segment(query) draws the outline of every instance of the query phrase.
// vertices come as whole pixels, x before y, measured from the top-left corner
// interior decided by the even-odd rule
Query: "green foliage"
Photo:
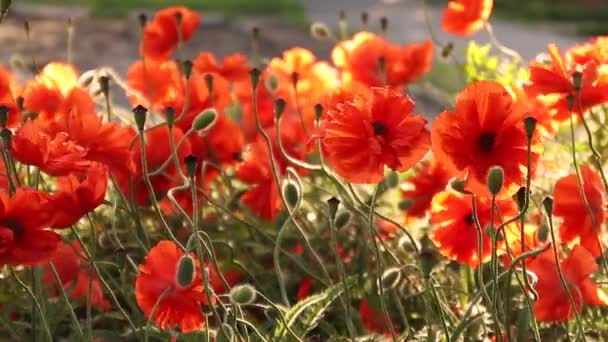
[[[527,79],[527,72],[526,68],[516,61],[512,60],[506,59],[497,55],[492,54],[492,46],[490,43],[483,45],[479,45],[474,41],[470,41],[466,51],[466,57],[465,72],[467,83],[482,80],[491,80],[496,81],[506,86],[513,86]]]

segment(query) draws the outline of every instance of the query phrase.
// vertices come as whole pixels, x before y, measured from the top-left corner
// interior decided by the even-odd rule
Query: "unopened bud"
[[[172,107],[166,107],[164,110],[166,121],[168,127],[172,127],[174,123],[175,119],[175,109]]]
[[[261,73],[259,69],[255,68],[253,68],[250,72],[250,77],[253,89],[256,90],[260,79]]]
[[[140,132],[144,131],[146,119],[147,113],[147,108],[146,108],[141,105],[139,105],[132,109],[134,115],[134,119],[137,127]]]
[[[428,278],[437,262],[437,260],[435,256],[435,253],[430,248],[426,248],[421,251],[419,258],[419,262],[420,268],[425,278]]]
[[[280,84],[280,81],[278,77],[274,74],[269,74],[271,75],[267,77],[265,81],[265,86],[267,90],[268,90],[270,94],[276,94]]]
[[[140,13],[138,16],[138,20],[141,28],[143,29],[146,25],[148,19],[146,14],[144,13]]]
[[[109,85],[110,79],[109,77],[104,75],[104,76],[99,77],[98,81],[99,83],[100,89],[103,95],[107,98],[109,95]]]
[[[399,184],[399,176],[397,172],[391,172],[385,177],[384,182],[387,188],[394,188],[398,186]]]
[[[367,26],[369,21],[369,14],[366,12],[362,12],[361,15],[361,22],[363,26]]]
[[[549,230],[547,226],[547,225],[542,224],[544,225],[540,225],[537,232],[537,237],[539,242],[545,242],[548,240],[549,234]]]
[[[189,155],[184,158],[184,163],[186,168],[186,172],[188,176],[188,177],[193,178],[195,177],[196,171],[198,164],[198,158],[193,155]]]
[[[208,108],[201,112],[194,120],[192,126],[194,130],[198,131],[207,130],[214,125],[217,117],[217,111],[213,108]]]
[[[405,199],[401,201],[398,204],[399,209],[404,211],[409,209],[414,203],[414,200],[409,199]]]
[[[552,216],[553,206],[553,200],[551,197],[547,197],[543,200],[542,204],[548,216],[550,217]]]
[[[281,117],[285,110],[286,105],[286,101],[283,99],[282,98],[278,98],[275,102],[274,110],[275,114],[275,118],[277,118],[277,120]]]
[[[282,193],[288,206],[292,209],[296,207],[300,201],[301,194],[301,190],[298,183],[292,180],[288,180],[284,181],[282,188]]]
[[[537,119],[533,117],[526,117],[524,120],[524,125],[526,132],[526,133],[528,140],[532,139],[534,132],[536,127]]]
[[[516,194],[513,196],[516,203],[517,203],[519,211],[523,210],[523,209],[525,205],[527,188],[525,187],[520,187]]]
[[[581,88],[582,87],[583,75],[581,72],[577,71],[576,71],[572,74],[572,78],[573,86],[574,90],[578,92]]]
[[[330,28],[325,24],[320,22],[316,22],[311,25],[310,30],[312,37],[319,40],[325,40],[332,36],[332,34]]]
[[[388,18],[386,17],[381,17],[380,20],[381,31],[384,33],[386,33],[388,29]]]
[[[315,115],[315,119],[317,122],[320,121],[323,111],[323,106],[320,104],[316,104],[314,107]]]
[[[393,267],[388,269],[384,271],[380,279],[382,288],[386,290],[391,289],[397,287],[401,279],[401,270],[398,268]]]
[[[189,79],[191,75],[193,67],[193,63],[189,60],[185,60],[187,61],[182,62],[182,71],[186,79]]]
[[[230,297],[232,301],[238,304],[243,305],[247,305],[252,303],[256,300],[257,293],[255,289],[252,285],[248,284],[244,284],[233,287],[230,292]]]
[[[207,89],[209,94],[212,94],[213,92],[214,78],[212,74],[205,74],[204,79]]]
[[[566,98],[568,110],[571,111],[573,110],[574,104],[574,96],[570,94],[566,96]]]
[[[340,200],[335,197],[331,197],[327,202],[328,206],[329,219],[333,221],[336,217],[340,203]]]
[[[466,194],[470,193],[465,189],[465,183],[463,180],[455,179],[450,182],[450,187],[454,190],[460,193]]]
[[[504,171],[502,167],[498,166],[494,166],[490,168],[487,177],[487,183],[489,192],[493,195],[497,195],[501,190],[503,185],[504,179]]]
[[[180,258],[178,262],[177,277],[177,283],[180,287],[185,288],[190,286],[193,282],[195,278],[196,273],[196,269],[194,260],[188,253]]]
[[[336,215],[336,217],[334,221],[334,225],[336,229],[340,229],[347,226],[351,221],[352,216],[350,212],[348,211],[342,211]]]

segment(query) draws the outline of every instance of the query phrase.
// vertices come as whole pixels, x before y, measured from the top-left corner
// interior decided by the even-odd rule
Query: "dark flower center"
[[[464,220],[466,224],[470,225],[474,223],[474,217],[472,213],[464,217]]]
[[[18,236],[22,234],[24,230],[24,228],[22,224],[18,219],[9,217],[2,220],[0,220],[0,226],[6,227],[7,228],[11,230],[15,236]]]
[[[232,160],[237,161],[243,161],[243,156],[241,152],[236,152],[232,154]]]
[[[486,153],[487,153],[491,152],[494,146],[494,143],[496,135],[493,133],[489,132],[485,132],[480,135],[480,136],[477,141],[478,146],[481,152]]]
[[[374,130],[374,134],[377,135],[383,135],[386,133],[386,129],[385,124],[379,121],[373,121],[372,124]]]

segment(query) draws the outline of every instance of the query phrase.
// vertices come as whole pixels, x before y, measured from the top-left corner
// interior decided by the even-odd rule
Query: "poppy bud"
[[[502,167],[498,166],[494,166],[490,168],[488,173],[487,180],[488,189],[492,195],[497,195],[501,190],[503,185],[504,177],[504,171]]]
[[[340,204],[340,200],[335,197],[331,197],[327,202],[329,215],[330,220],[334,220],[336,217],[337,212]]]
[[[282,190],[282,194],[290,208],[295,208],[298,204],[301,198],[301,190],[298,183],[292,180],[288,179],[283,183]]]
[[[193,63],[189,60],[187,60],[181,63],[182,67],[182,71],[186,79],[189,79],[191,75],[193,66]]]
[[[450,187],[454,190],[460,193],[466,194],[470,193],[466,190],[465,189],[465,183],[463,180],[455,179],[450,182]]]
[[[222,323],[221,327],[218,332],[216,339],[216,342],[230,342],[235,341],[235,334],[233,328],[229,325],[225,323]]]
[[[138,16],[138,20],[141,28],[143,29],[146,25],[148,19],[146,14],[144,13],[140,13]]]
[[[576,92],[580,91],[582,84],[583,75],[581,72],[577,71],[575,71],[572,76],[573,87]]]
[[[386,33],[388,29],[388,18],[386,17],[381,17],[380,20],[381,31],[384,33]]]
[[[189,178],[194,178],[198,164],[198,160],[196,156],[192,155],[189,155],[184,158],[184,162],[186,169],[187,174]]]
[[[107,98],[109,95],[109,84],[110,78],[107,76],[100,76],[98,80],[101,92]]]
[[[361,15],[361,22],[363,26],[367,26],[369,19],[369,14],[366,12],[362,12]]]
[[[388,269],[384,271],[381,277],[380,281],[382,288],[386,290],[396,288],[399,283],[401,279],[401,269],[394,267]]]
[[[8,119],[9,111],[10,111],[8,107],[4,106],[0,106],[0,123],[1,127],[6,127]]]
[[[141,133],[144,130],[145,126],[146,117],[147,113],[147,109],[141,105],[139,105],[132,109],[134,116],[135,122],[138,129]]]
[[[164,110],[164,112],[166,120],[168,127],[172,127],[174,123],[175,119],[175,109],[172,107],[166,107]]]
[[[570,94],[566,98],[567,102],[567,106],[570,112],[571,111],[572,111],[574,104],[574,96]]]
[[[233,287],[230,292],[230,297],[232,301],[238,304],[243,305],[247,305],[252,303],[256,300],[257,292],[253,286],[249,284],[244,284]]]
[[[334,225],[336,229],[340,229],[346,226],[350,223],[352,215],[349,211],[343,211],[339,213],[338,213],[334,221]]]
[[[175,17],[178,30],[179,30],[180,27],[182,22],[183,16],[182,12],[181,11],[177,11],[176,13],[175,11],[174,17]]]
[[[290,76],[291,76],[292,87],[297,88],[297,86],[299,79],[299,73],[297,72],[292,72]]]
[[[332,36],[332,34],[330,28],[325,24],[320,22],[316,22],[311,25],[310,30],[312,37],[319,40],[325,40]]]
[[[250,77],[253,89],[257,89],[257,87],[260,77],[261,73],[259,69],[255,68],[253,68],[250,72]]]
[[[18,109],[19,109],[20,112],[23,112],[24,108],[24,101],[25,101],[24,97],[20,96],[18,96],[15,101]]]
[[[278,77],[274,74],[270,74],[270,76],[266,78],[265,85],[266,89],[272,94],[276,94],[280,84],[280,81]]]
[[[437,262],[435,255],[431,249],[427,248],[426,248],[421,251],[419,260],[420,268],[422,271],[425,278],[428,278]]]
[[[203,111],[197,116],[193,122],[192,127],[195,131],[200,131],[208,129],[215,123],[217,116],[217,111],[213,108],[208,108]]]
[[[316,104],[314,107],[315,115],[315,119],[317,122],[320,121],[323,111],[323,106],[320,104]]]
[[[445,59],[446,58],[448,58],[451,54],[453,50],[454,46],[453,43],[449,42],[442,48],[441,55],[441,57]]]
[[[185,288],[190,286],[194,280],[196,272],[195,264],[194,259],[188,254],[181,257],[178,262],[177,275],[177,283],[181,288]]]
[[[279,98],[275,101],[274,111],[275,109],[275,118],[278,119],[281,117],[285,109],[286,105],[285,99]]]
[[[550,217],[552,216],[553,204],[553,200],[551,197],[547,197],[543,200],[542,204],[548,216]]]
[[[536,127],[537,119],[533,117],[526,117],[524,120],[524,125],[526,132],[528,140],[532,139],[534,132]]]
[[[0,136],[4,145],[6,149],[11,149],[11,145],[12,133],[9,129],[5,128],[3,128],[0,132]]]
[[[513,197],[517,204],[520,211],[522,210],[525,204],[525,200],[527,188],[525,187],[520,187],[520,188],[517,192]]]
[[[541,225],[538,230],[537,233],[537,235],[538,241],[543,242],[547,241],[548,239],[549,234],[549,230],[547,226],[545,225]]]
[[[398,208],[403,211],[405,211],[409,209],[414,203],[414,200],[408,199],[404,199],[398,203]]]
[[[397,172],[391,172],[385,177],[384,182],[387,188],[394,188],[398,186],[399,182],[399,176]]]
[[[213,93],[213,90],[214,78],[212,74],[205,74],[204,79],[209,95]]]

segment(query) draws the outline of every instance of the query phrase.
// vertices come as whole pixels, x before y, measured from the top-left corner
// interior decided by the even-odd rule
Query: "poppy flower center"
[[[488,132],[483,132],[479,137],[477,141],[478,146],[481,152],[486,153],[487,153],[491,152],[494,146],[494,143],[496,135],[494,133]]]
[[[11,230],[15,236],[20,236],[23,232],[24,228],[22,224],[18,219],[9,217],[4,219],[0,221],[0,226],[6,227],[7,228]]]
[[[470,225],[474,223],[474,217],[472,213],[464,217],[464,220],[467,225]]]
[[[386,132],[386,127],[383,122],[377,121],[373,121],[372,124],[375,136],[376,135],[384,135]]]

